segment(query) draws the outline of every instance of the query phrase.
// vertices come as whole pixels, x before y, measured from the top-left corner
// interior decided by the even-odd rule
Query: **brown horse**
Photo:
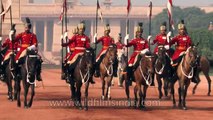
[[[164,93],[166,97],[168,96],[170,85],[172,83],[170,83],[172,75],[172,67],[170,63],[171,62],[169,57],[166,52],[166,50],[164,46],[159,46],[158,48],[157,59],[155,63],[155,68],[156,78],[158,83],[159,99],[161,99],[163,95],[161,88],[162,90],[162,78],[164,82]]]
[[[197,76],[195,78],[199,79],[197,80],[198,82],[194,87],[192,93],[195,94],[195,91],[197,87],[201,80],[200,81],[199,73],[202,71],[208,82],[208,91],[207,95],[210,96],[211,90],[211,80],[209,75],[210,65],[210,64],[206,56],[201,56],[200,59],[200,65],[199,65],[195,74]]]
[[[82,56],[77,59],[75,67],[74,67],[74,71],[72,72],[69,71],[68,76],[68,77],[70,81],[70,87],[72,95],[72,98],[74,102],[74,105],[80,109],[82,109],[81,98],[81,88],[84,83],[85,87],[85,93],[84,106],[84,110],[88,110],[88,93],[89,83],[92,79],[93,73],[93,65],[95,56],[94,55],[94,51],[91,47],[90,49],[87,49]],[[69,70],[71,69],[73,69],[73,68],[69,68]],[[74,66],[69,66],[69,67],[73,67]],[[71,73],[73,74],[70,74]]]
[[[111,99],[110,93],[112,78],[113,80],[113,63],[115,60],[117,56],[117,46],[113,44],[108,48],[108,49],[100,65],[100,77],[102,81],[102,99],[106,99],[105,98]],[[106,95],[105,93],[105,83],[107,86]]]
[[[179,104],[178,106],[184,110],[186,110],[187,109],[186,104],[186,97],[188,88],[190,84],[192,78],[194,74],[194,68],[196,64],[197,58],[198,60],[197,53],[198,55],[196,46],[192,46],[190,47],[189,47],[185,53],[186,53],[183,57],[179,65],[178,66],[176,74],[177,75],[176,77],[177,79],[174,79],[174,81],[171,86],[171,92],[173,100],[173,105],[175,108],[176,104],[176,103],[174,95],[174,85],[177,80],[178,78],[179,84],[178,92],[179,94]]]
[[[134,103],[135,108],[139,107],[141,108],[145,108],[146,92],[149,85],[153,82],[152,77],[152,76],[154,73],[154,65],[155,57],[149,53],[148,53],[144,55],[143,54],[141,60],[138,67],[137,68],[134,72],[134,79],[136,84],[134,88],[134,94],[135,98]],[[129,86],[127,78],[126,80],[126,92],[127,98],[129,103],[127,104],[131,105],[130,101],[129,92]],[[138,94],[140,98],[138,103]],[[142,92],[142,88],[143,86],[143,90]],[[126,78],[128,77],[124,77]]]

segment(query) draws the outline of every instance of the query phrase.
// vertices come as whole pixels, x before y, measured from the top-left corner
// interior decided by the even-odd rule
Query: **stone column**
[[[47,50],[47,46],[48,48],[47,43],[48,35],[47,34],[48,30],[47,32],[48,28],[47,30],[47,21],[44,21],[44,52],[48,51]]]

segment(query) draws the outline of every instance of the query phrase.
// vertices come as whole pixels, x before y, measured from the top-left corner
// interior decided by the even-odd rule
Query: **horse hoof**
[[[18,102],[17,107],[21,107],[21,103],[19,103]]]
[[[84,110],[87,111],[88,111],[88,107],[84,107]]]
[[[80,107],[77,109],[82,110],[82,106],[78,106]]]
[[[104,100],[105,100],[105,96],[101,96],[101,99]]]
[[[131,107],[131,103],[132,102],[128,101],[128,107]]]
[[[193,90],[192,95],[195,95],[195,91],[194,92]]]
[[[30,107],[26,106],[23,108],[27,109]]]
[[[14,97],[14,100],[17,100],[17,97]]]
[[[109,95],[108,100],[111,100],[111,97]]]
[[[184,107],[181,109],[186,110],[187,110],[187,107]]]
[[[176,104],[173,104],[173,108],[176,108]]]
[[[209,92],[207,95],[207,96],[211,96]]]

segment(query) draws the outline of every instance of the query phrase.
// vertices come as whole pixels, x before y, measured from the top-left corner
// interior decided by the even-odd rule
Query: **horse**
[[[88,94],[89,82],[93,79],[92,77],[94,72],[94,68],[95,56],[94,51],[91,47],[90,49],[86,49],[82,56],[78,57],[75,64],[76,64],[73,72],[69,71],[71,70],[73,66],[69,66],[68,71],[68,78],[70,82],[70,87],[72,95],[72,99],[74,100],[74,105],[80,109],[82,109],[81,98],[81,88],[84,83],[85,87],[84,110],[88,111]]]
[[[12,101],[17,99],[17,97],[16,84],[14,84],[14,96],[13,93],[12,81],[14,78],[14,69],[13,71],[14,67],[14,65],[15,59],[14,61],[15,57],[14,54],[11,54],[9,59],[5,61],[4,61],[3,65],[5,69],[4,73],[5,75],[4,79],[7,84],[8,90],[8,100]]]
[[[161,80],[163,77],[164,85],[164,93],[167,98],[168,95],[171,82],[172,72],[172,67],[170,63],[171,62],[169,56],[167,54],[166,50],[164,46],[158,46],[158,49],[157,58],[155,62],[155,66],[154,64],[156,77],[158,83],[159,99],[161,99],[163,95],[161,88],[162,90],[162,80]]]
[[[196,64],[197,58],[198,60],[197,53],[197,48],[196,46],[192,46],[188,48],[180,63],[177,68],[176,74],[173,78],[173,81],[171,85],[171,93],[173,101],[173,107],[176,107],[176,103],[174,93],[175,93],[174,89],[174,85],[177,80],[178,80],[179,84],[178,92],[179,94],[179,102],[178,106],[184,110],[187,110],[186,104],[186,100],[185,100],[187,95],[187,91],[190,84],[191,80],[194,75],[194,68]]]
[[[110,93],[111,89],[111,85],[113,77],[113,63],[115,60],[117,56],[117,46],[115,44],[111,44],[113,45],[110,45],[106,52],[104,57],[103,58],[102,62],[100,64],[100,77],[102,81],[102,95],[101,97],[104,101],[106,98],[111,99]],[[107,87],[106,94],[105,93],[105,83]]]
[[[37,51],[33,50],[27,50],[27,55],[19,60],[23,62],[22,63],[19,67],[15,77],[15,81],[17,86],[17,106],[20,107],[21,107],[21,103],[20,96],[21,88],[20,81],[21,83],[21,79],[23,84],[24,90],[24,106],[25,108],[29,108],[31,107],[33,102],[33,98],[35,94],[35,79],[36,65],[39,55],[38,57]],[[31,88],[31,97],[29,102],[27,102],[27,97],[29,89],[30,86]]]
[[[125,77],[124,74],[126,74],[125,68],[126,68],[128,64],[127,60],[128,61],[127,55],[126,57],[124,54],[121,54],[121,56],[118,56],[118,77],[119,81],[118,79],[118,85],[119,87],[123,87],[123,81],[125,80],[124,77]]]
[[[198,65],[197,70],[195,74],[195,78],[197,78],[198,83],[196,83],[196,84],[193,88],[193,89],[192,93],[195,94],[196,89],[199,84],[201,80],[200,81],[199,73],[202,71],[208,82],[208,91],[207,95],[210,96],[211,92],[211,79],[209,75],[210,65],[208,58],[205,56],[201,56],[199,62],[200,60],[199,67]]]
[[[151,53],[147,53],[143,55],[142,54],[141,62],[140,60],[139,65],[134,72],[134,80],[136,84],[134,88],[134,94],[135,98],[134,103],[135,108],[139,107],[140,108],[142,109],[145,108],[146,93],[147,91],[148,86],[150,86],[153,81],[152,78],[153,78],[152,75],[154,75],[154,63],[155,59],[154,55],[150,54]],[[127,97],[129,107],[130,105],[131,107],[131,103],[129,95],[129,86],[127,78],[127,75],[125,75],[125,80],[126,85],[125,89]],[[138,103],[138,94],[140,98]],[[141,89],[141,88],[143,87],[143,93]]]

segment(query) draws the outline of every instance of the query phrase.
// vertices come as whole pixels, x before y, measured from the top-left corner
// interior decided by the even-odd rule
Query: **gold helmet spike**
[[[167,30],[166,26],[166,22],[163,22],[160,27],[160,30],[162,30],[166,31]]]
[[[84,21],[83,21],[79,23],[77,27],[79,29],[85,29],[85,25]]]
[[[181,29],[185,29],[184,20],[180,20],[182,21],[178,24],[178,29],[180,30]]]
[[[138,24],[135,29],[136,32],[142,32],[143,30],[143,23],[141,22],[139,23]]]
[[[104,26],[104,31],[110,31],[110,25],[108,24],[106,24],[105,28]]]

